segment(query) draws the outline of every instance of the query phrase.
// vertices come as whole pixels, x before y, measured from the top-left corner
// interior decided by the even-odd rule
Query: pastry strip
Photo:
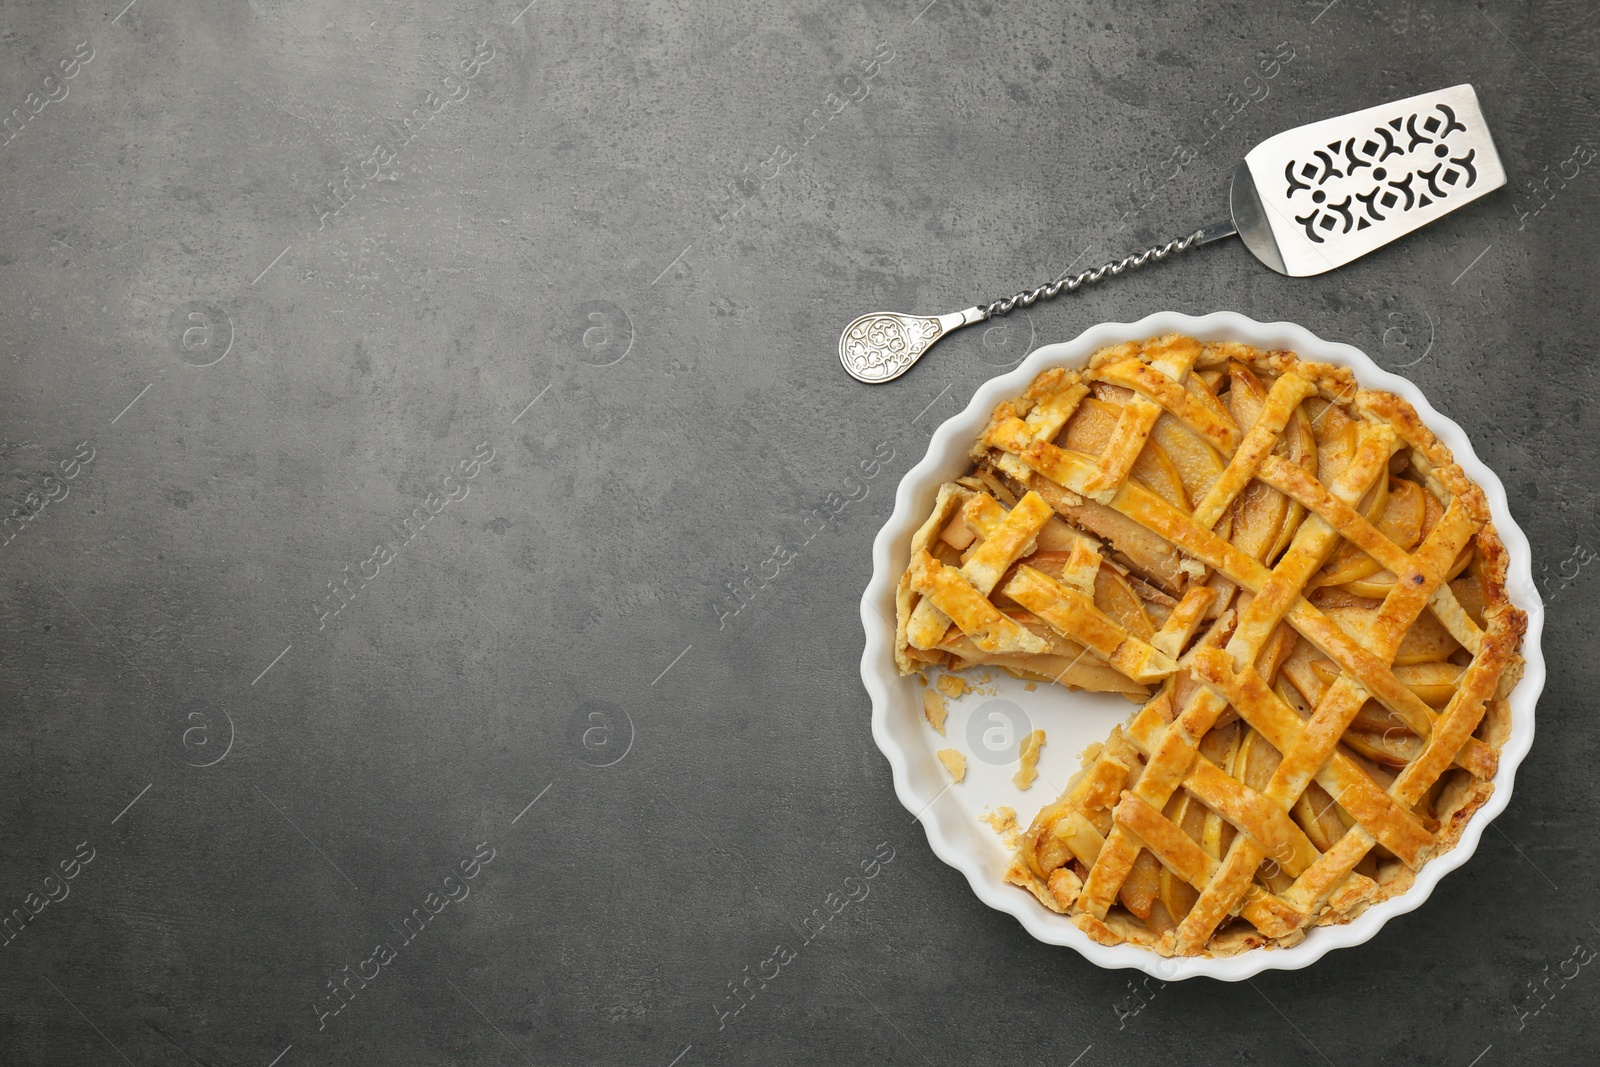
[[[1039,531],[1055,513],[1037,493],[1028,493],[999,523],[987,526],[984,540],[960,567],[959,572],[980,596],[987,598],[1007,569],[1020,557],[1028,553]],[[913,612],[907,630],[907,639],[913,647],[926,649],[936,646],[946,633],[951,621],[950,616],[930,600],[923,600]],[[964,513],[972,512],[976,503],[986,501],[998,508],[991,498],[982,496],[964,506]]]

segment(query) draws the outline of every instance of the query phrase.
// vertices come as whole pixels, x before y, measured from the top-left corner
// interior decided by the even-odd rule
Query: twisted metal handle
[[[940,338],[953,331],[1055,296],[1167,257],[1171,254],[1237,234],[1232,220],[1207,226],[1185,237],[1072,276],[1064,274],[1050,283],[990,303],[939,316],[878,312],[860,316],[849,324],[840,337],[839,356],[844,370],[857,380],[871,385],[891,381],[906,373]]]
[[[1176,252],[1184,252],[1192,247],[1230,236],[1236,231],[1230,222],[1199,229],[1188,235],[1082,272],[1075,275],[1064,274],[1048,283],[981,306],[985,318],[1005,315],[1019,306],[1028,307],[1042,299],[1051,299],[1063,292],[1073,292],[1085,285],[1097,283],[1109,276],[1115,276],[1163,259]]]

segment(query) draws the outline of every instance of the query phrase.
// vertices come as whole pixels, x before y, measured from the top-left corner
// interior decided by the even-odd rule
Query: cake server
[[[1506,184],[1505,173],[1471,84],[1463,84],[1298,127],[1271,137],[1251,150],[1231,175],[1230,220],[1203,227],[1185,236],[1074,275],[1066,273],[1039,287],[942,316],[923,316],[878,312],[852,320],[840,337],[839,356],[846,372],[863,383],[883,383],[902,376],[939,339],[954,330],[993,318],[1211,242],[1237,235],[1255,257],[1280,274],[1297,277],[1317,275],[1350,262]]]

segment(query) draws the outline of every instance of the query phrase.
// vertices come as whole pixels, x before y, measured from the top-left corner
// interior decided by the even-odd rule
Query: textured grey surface
[[[1,149],[5,507],[39,512],[0,551],[0,905],[48,904],[0,948],[0,1063],[15,1064],[1079,1063],[1548,1063],[1594,1051],[1600,976],[1567,960],[1600,942],[1595,925],[1595,512],[1596,28],[1580,4],[1294,3],[1219,6],[936,2],[467,2],[12,3],[0,13],[0,87],[21,128]],[[896,481],[979,383],[1035,345],[1162,308],[1295,320],[1415,379],[1503,476],[1551,601],[1539,734],[1509,810],[1423,909],[1303,972],[1166,987],[1129,1019],[1127,978],[1033,941],[929,853],[869,737],[856,604]],[[1229,243],[948,340],[903,380],[869,390],[838,371],[836,331],[861,310],[949,311],[1186,231],[1221,214],[1230,167],[1259,138],[1299,123],[1468,79],[1479,88],[1511,187],[1337,274],[1289,282]],[[733,991],[867,862],[870,888],[736,1015]],[[795,558],[735,615],[730,592],[782,547]],[[326,982],[377,971],[336,1016]],[[816,532],[804,514],[859,495],[832,522]],[[1294,56],[1262,82],[1261,58],[1283,43]],[[401,922],[430,903],[444,909],[417,934]],[[891,456],[867,483],[846,479],[874,454]],[[1199,156],[1174,177],[1166,163],[1180,144]]]

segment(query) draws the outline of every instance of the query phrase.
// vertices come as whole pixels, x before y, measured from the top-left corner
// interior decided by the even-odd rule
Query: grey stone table
[[[1600,944],[1596,923],[1596,501],[1597,33],[1593,11],[1577,3],[1279,2],[1146,11],[1109,3],[474,0],[11,2],[0,13],[4,512],[0,670],[0,1063],[9,1064],[756,1064],[1553,1063],[1593,1057],[1600,975],[1564,962]],[[1031,346],[1162,308],[1292,319],[1414,378],[1504,478],[1550,604],[1540,731],[1510,808],[1424,908],[1303,972],[1166,986],[1133,1018],[1118,1012],[1129,979],[1034,941],[930,853],[869,737],[856,606],[894,486],[942,420]],[[1462,81],[1477,85],[1511,177],[1507,189],[1343,271],[1290,282],[1226,244],[950,339],[900,382],[869,390],[840,374],[833,346],[843,321],[870,308],[946,311],[1181,233],[1220,214],[1229,171],[1248,146],[1283,127]],[[880,864],[869,891],[750,1000],[734,993],[863,862]],[[777,580],[743,586],[780,549],[795,556]]]

